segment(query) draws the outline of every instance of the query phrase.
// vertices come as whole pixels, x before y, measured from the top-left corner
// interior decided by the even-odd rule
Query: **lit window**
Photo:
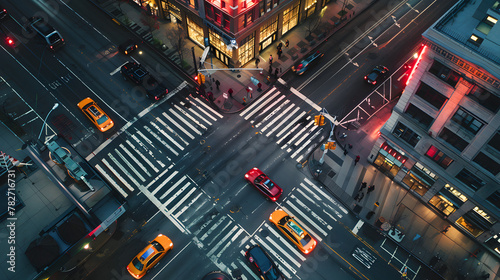
[[[476,41],[479,39],[477,36],[473,35],[470,37],[471,40]]]
[[[488,16],[487,19],[487,21],[491,22],[492,24],[496,24],[497,23],[497,19],[494,18],[490,16]]]

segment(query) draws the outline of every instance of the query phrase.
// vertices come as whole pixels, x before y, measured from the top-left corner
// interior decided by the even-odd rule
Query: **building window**
[[[402,182],[409,186],[411,190],[416,191],[419,195],[423,196],[428,190],[434,184],[439,177],[421,164],[417,162],[403,179]]]
[[[226,16],[224,16],[223,27],[225,29],[229,31],[230,29],[230,23],[229,19],[226,18]]]
[[[252,34],[240,42],[240,46],[241,45],[238,49],[239,55],[239,60],[241,64],[242,65],[246,64],[249,61],[254,57],[254,53],[255,39],[253,34]]]
[[[475,29],[486,35],[488,35],[494,25],[495,25],[497,21],[498,20],[493,17],[488,15],[482,22],[481,21]]]
[[[433,64],[429,70],[429,72],[433,74],[447,83],[453,87],[455,87],[458,82],[460,78],[460,74],[443,65],[443,64],[438,61],[434,60]]]
[[[214,18],[214,7],[208,4],[205,4],[206,17],[213,20]]]
[[[466,129],[468,131],[476,135],[483,125],[483,123],[477,119],[470,113],[466,111],[462,108],[459,108],[456,113],[455,113],[451,119],[462,127]]]
[[[249,11],[249,12],[245,14],[245,23],[244,25],[245,27],[249,25],[253,22],[253,10]]]
[[[221,18],[221,11],[217,10],[214,10],[214,20],[215,22],[220,24],[222,19]]]
[[[431,146],[428,150],[425,155],[429,157],[440,166],[444,168],[445,170],[453,161],[454,160],[447,156],[435,146]]]
[[[484,39],[477,36],[473,34],[472,34],[470,38],[469,37],[468,42],[470,42],[474,45],[476,46],[480,46]]]
[[[434,119],[430,116],[421,110],[417,107],[410,103],[408,107],[405,112],[406,113],[412,117],[425,129],[429,127],[432,123]]]
[[[489,172],[496,176],[500,171],[500,164],[496,161],[485,154],[481,152],[479,152],[477,156],[473,159],[473,161],[480,165],[483,168]]]
[[[464,140],[460,137],[454,133],[447,128],[445,126],[439,135],[440,139],[441,138],[453,147],[460,151],[461,152],[467,147],[468,143],[468,142]]]
[[[286,33],[298,24],[298,22],[299,6],[300,2],[297,2],[294,6],[287,9],[283,12],[283,20],[282,35]]]
[[[500,132],[497,132],[488,143],[488,145],[500,152]]]
[[[197,24],[188,17],[187,18],[188,35],[188,37],[201,46],[204,46],[204,39],[203,28],[199,25]]]
[[[496,207],[499,209],[500,209],[500,193],[499,191],[495,191],[495,193],[494,193],[487,198],[487,201],[491,203]]]
[[[478,177],[473,174],[468,170],[464,168],[458,173],[455,177],[463,183],[470,188],[475,191],[479,190],[481,187],[485,185],[485,182],[483,181]]]
[[[500,107],[500,97],[499,97],[480,87],[476,85],[474,85],[474,86],[469,93],[468,96],[475,101],[487,109],[494,113],[496,113]]]
[[[223,53],[229,57],[232,57],[232,48],[228,48],[226,44],[224,42],[221,35],[214,31],[214,30],[210,29],[209,32],[209,34],[210,44],[219,51]]]
[[[415,94],[427,102],[434,107],[439,110],[447,100],[447,98],[439,92],[435,90],[431,87],[425,83],[421,83]]]
[[[415,147],[418,142],[421,138],[420,136],[406,126],[400,122],[399,121],[392,133],[397,137],[403,140],[413,147]]]
[[[221,1],[221,8],[225,8],[226,6],[226,5],[225,1]]]
[[[265,2],[263,1],[259,1],[259,14],[261,18],[265,13],[264,6],[265,8]]]
[[[317,0],[306,0],[305,5],[306,18],[308,18],[313,14],[314,14],[316,6]]]

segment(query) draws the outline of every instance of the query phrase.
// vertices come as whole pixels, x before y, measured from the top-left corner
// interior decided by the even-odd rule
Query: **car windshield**
[[[164,249],[162,245],[158,242],[154,241],[153,243],[152,241],[152,246],[159,252],[165,251],[164,250]]]
[[[106,115],[102,115],[98,120],[97,118],[97,123],[100,125],[104,123],[109,119]]]
[[[154,251],[153,247],[151,247],[143,253],[144,254],[140,256],[140,260],[143,261],[147,259],[150,255],[154,253]]]
[[[311,240],[311,236],[307,234],[306,233],[302,239],[300,239],[300,244],[301,242],[302,246],[306,246]]]
[[[133,265],[137,270],[142,271],[144,266],[139,260],[138,258],[134,258],[132,262]]]
[[[266,188],[269,189],[273,188],[274,186],[273,182],[268,178],[264,175],[263,174],[259,176],[255,179],[255,183],[258,184],[260,184]]]
[[[52,33],[52,34],[48,36],[48,41],[49,39],[50,44],[54,44],[55,43],[61,39],[58,33]]]
[[[263,273],[265,277],[266,280],[275,280],[279,279],[279,275],[275,267],[271,266],[268,271],[264,271]]]

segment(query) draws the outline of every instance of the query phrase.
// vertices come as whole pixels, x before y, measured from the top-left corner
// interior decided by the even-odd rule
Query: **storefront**
[[[447,217],[449,216],[459,208],[469,199],[460,192],[453,187],[448,184],[446,184],[443,189],[432,198],[429,202],[433,207]]]
[[[305,18],[303,19],[306,19],[313,15],[316,9],[316,6],[317,0],[306,0],[305,3]]]
[[[490,230],[491,226],[497,222],[497,220],[483,210],[476,206],[470,211],[458,219],[455,223],[475,237],[479,236],[482,233]]]
[[[493,250],[498,254],[500,254],[500,236],[497,234],[495,234],[495,235],[489,238],[484,244]]]
[[[204,48],[204,43],[203,28],[187,16],[187,17],[188,37],[196,43],[201,47]]]
[[[229,44],[228,39],[224,40],[224,38],[222,34],[217,30],[213,28],[212,29],[209,23],[209,36],[211,51],[216,58],[217,58],[226,65],[229,66],[230,61],[231,61],[233,49]]]
[[[421,164],[417,162],[402,180],[402,183],[406,184],[409,188],[421,196],[424,196],[426,192],[430,189],[439,177]]]
[[[299,15],[300,1],[298,1],[291,7],[287,9],[283,12],[283,20],[282,33],[280,34],[284,35],[286,33],[298,24]]]
[[[148,14],[156,16],[159,16],[159,10],[157,5],[155,1],[153,0],[133,0],[132,2],[138,5],[146,11],[147,11]]]
[[[254,57],[255,39],[253,34],[251,34],[248,36],[240,42],[240,46],[238,50],[238,56],[239,62],[241,66],[245,65],[248,62]]]
[[[384,142],[381,146],[377,156],[374,162],[374,165],[378,166],[381,170],[394,178],[408,158],[404,156],[398,151],[394,147],[389,146],[387,142]]]
[[[272,21],[267,24],[260,27],[260,35],[259,52],[260,52],[273,43],[277,38],[278,17],[276,16]]]
[[[162,0],[161,2],[163,15],[165,19],[171,20],[171,22],[178,22],[180,25],[182,22],[182,16],[180,8],[177,7],[174,2],[173,2]]]

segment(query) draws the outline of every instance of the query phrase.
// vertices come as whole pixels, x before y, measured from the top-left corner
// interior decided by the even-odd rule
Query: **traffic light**
[[[317,126],[323,126],[325,123],[324,116],[322,115],[318,115],[313,118],[315,118],[314,121],[314,125]]]
[[[199,75],[198,75],[194,77],[195,83],[196,81],[199,85],[200,84],[199,79]]]
[[[204,84],[205,82],[205,75],[201,73],[197,74],[199,75],[199,79],[201,84]]]
[[[325,145],[325,149],[334,150],[336,149],[336,142],[334,141],[330,142],[327,142]]]

